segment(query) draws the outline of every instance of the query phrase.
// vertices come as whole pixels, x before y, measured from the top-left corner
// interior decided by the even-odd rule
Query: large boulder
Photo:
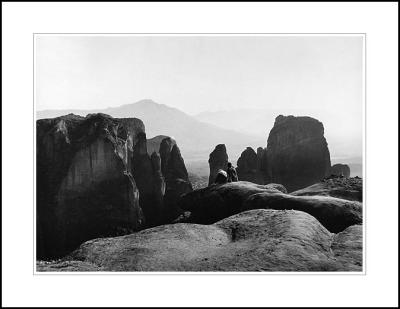
[[[190,212],[190,215],[184,217],[182,221],[191,223],[210,224],[222,219],[246,210],[255,209],[270,209],[285,210],[293,209],[309,213],[317,219],[331,232],[339,232],[351,225],[362,223],[362,204],[358,202],[326,196],[294,196],[287,194],[284,187],[276,184],[260,185],[248,182],[239,181],[220,185],[216,184],[206,188],[194,191],[183,196],[179,202],[180,207],[185,211]]]
[[[218,144],[212,152],[210,153],[208,162],[210,167],[209,184],[210,185],[214,183],[219,170],[227,170],[228,157],[226,149],[226,146],[223,144]]]
[[[187,194],[183,195],[179,202],[180,208],[185,211],[189,211],[191,214],[186,222],[204,224],[210,224],[222,219],[238,213],[242,211],[245,200],[252,195],[257,193],[261,193],[266,191],[271,192],[282,192],[279,190],[286,191],[283,187],[275,184],[261,185],[249,182],[239,181],[222,184],[214,184],[208,187],[197,190]]]
[[[292,195],[299,196],[313,196],[317,195],[322,196],[330,196],[343,199],[362,202],[363,193],[363,189],[362,178],[357,177],[351,178],[347,178],[331,176],[326,178],[319,182],[310,186],[296,191],[291,193]]]
[[[76,250],[60,261],[49,263],[37,262],[37,271],[178,271],[307,271],[362,271],[362,225],[354,225],[337,234],[332,234],[326,229],[312,216],[304,212],[291,210],[286,211],[270,210],[251,210],[230,217],[211,225],[186,224],[182,223],[160,226],[124,236],[91,240],[83,244]]]
[[[350,177],[350,168],[348,165],[344,164],[334,164],[331,168],[329,173],[332,175],[346,177],[346,178]]]
[[[131,160],[134,146],[138,139],[138,135],[144,132],[144,124],[138,119],[116,119],[103,114],[90,114],[86,118],[70,114],[66,116],[50,119],[37,120],[37,258],[50,258],[64,255],[86,240],[98,237],[112,236],[130,233],[141,228],[144,223],[144,217],[139,202],[139,190],[132,175]]]
[[[325,228],[331,232],[337,233],[342,231],[348,227],[355,224],[362,224],[362,206],[360,202],[351,201],[325,196],[296,196],[280,193],[263,192],[251,195],[243,204],[242,210],[256,209],[295,210],[306,212],[316,218]]]
[[[322,123],[315,119],[310,117],[303,117],[285,116],[279,115],[276,119],[268,138],[266,153],[267,176],[270,182],[281,183],[287,188],[289,192],[305,187],[318,182],[329,174],[331,165],[330,160],[330,156],[327,143],[324,137],[324,128]]]

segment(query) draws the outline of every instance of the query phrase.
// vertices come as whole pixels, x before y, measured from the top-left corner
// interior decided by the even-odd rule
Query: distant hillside
[[[84,116],[90,113],[96,113],[100,112],[116,117],[126,118],[127,117],[135,117],[140,119],[144,122],[148,139],[152,138],[158,135],[166,135],[174,138],[178,144],[185,161],[194,160],[208,160],[208,156],[217,144],[222,143],[226,144],[228,150],[228,154],[233,160],[237,160],[243,150],[248,146],[254,147],[266,145],[267,131],[264,137],[244,133],[240,132],[240,126],[232,122],[232,130],[224,129],[211,124],[205,123],[175,108],[169,107],[163,104],[158,104],[151,100],[143,100],[135,103],[112,108],[93,110],[46,110],[37,112],[37,119],[50,118],[72,113]]]

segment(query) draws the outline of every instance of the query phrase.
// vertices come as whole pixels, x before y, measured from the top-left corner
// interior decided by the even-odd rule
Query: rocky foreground
[[[213,186],[188,193],[182,197],[180,205],[185,211],[177,220],[175,224],[168,224],[113,238],[99,238],[85,242],[79,248],[60,260],[49,262],[41,261],[37,263],[37,271],[237,271],[362,271],[362,204],[357,201],[321,195],[307,196],[297,196],[288,194],[283,186],[274,184],[266,185],[259,185],[248,182],[239,182]],[[360,179],[350,179],[345,180],[351,183],[361,183]]]
[[[353,225],[338,234],[331,233],[312,216],[304,212],[292,210],[257,209],[240,213],[210,225],[180,223],[160,226],[124,236],[87,241],[71,254],[61,260],[54,262],[38,262],[37,271],[360,271],[362,263],[362,225]]]

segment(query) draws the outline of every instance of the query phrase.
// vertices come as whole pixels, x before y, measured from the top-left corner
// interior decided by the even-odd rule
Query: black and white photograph
[[[358,35],[100,35],[39,35],[35,36],[36,182],[36,247],[37,271],[156,271],[160,272],[195,271],[223,272],[326,271],[360,272],[363,268],[363,114],[364,35]]]
[[[398,307],[398,2],[381,2],[25,2],[2,1],[2,307],[177,307]]]

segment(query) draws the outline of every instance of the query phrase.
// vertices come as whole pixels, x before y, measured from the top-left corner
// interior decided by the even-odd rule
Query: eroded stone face
[[[330,171],[330,175],[340,176],[348,178],[350,177],[350,167],[346,164],[335,164],[331,167]]]
[[[317,195],[313,196],[295,196],[287,193],[285,187],[279,184],[258,185],[250,182],[239,181],[225,184],[216,184],[184,195],[180,200],[180,207],[185,211],[190,212],[190,215],[186,216],[183,222],[202,224],[211,224],[222,219],[246,210],[255,209],[296,210],[308,213],[313,216],[326,228],[331,232],[340,232],[351,225],[358,224],[362,224],[362,204],[357,201],[334,197]]]
[[[257,154],[252,147],[247,147],[242,153],[240,157],[237,162],[237,171],[239,180],[253,182],[259,184],[265,184],[269,182],[267,178],[267,174],[263,168],[265,164],[263,164],[264,157],[265,157],[264,153],[264,149],[260,147],[257,150]]]
[[[143,132],[144,126],[139,119],[127,119],[121,120],[112,118],[106,115],[96,114],[85,117],[69,115],[51,119],[38,120],[37,126],[37,255],[40,259],[62,256],[86,240],[98,237],[121,235],[140,229],[144,222],[144,217],[139,204],[139,191],[132,175],[132,168],[129,163],[133,145],[137,139],[137,134]]]
[[[95,238],[120,235],[168,222],[180,214],[175,204],[182,194],[192,191],[186,168],[178,147],[173,139],[166,137],[160,142],[159,150],[150,156],[147,149],[147,142],[144,125],[139,119],[131,118],[116,119],[104,114],[93,114],[86,117],[69,115],[51,119],[45,119],[37,121],[37,257],[43,259],[63,256],[84,241]]]
[[[330,156],[327,143],[324,137],[324,129],[322,123],[317,120],[310,117],[305,117],[283,116],[281,115],[276,118],[274,126],[269,135],[266,152],[267,168],[267,174],[269,181],[282,184],[287,188],[289,192],[298,189],[308,186],[319,181],[328,175],[330,170]]]
[[[220,144],[216,146],[214,150],[210,153],[208,162],[209,162],[210,171],[209,180],[209,185],[213,184],[214,183],[219,170],[221,170],[221,169],[225,171],[227,170],[228,157],[226,149],[226,147],[224,144]]]

